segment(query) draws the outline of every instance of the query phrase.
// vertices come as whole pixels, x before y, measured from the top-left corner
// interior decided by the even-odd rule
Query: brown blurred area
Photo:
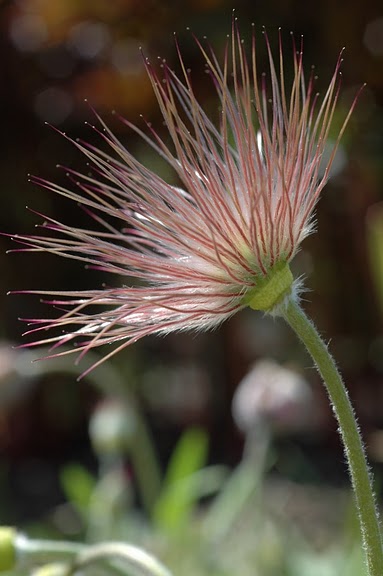
[[[326,87],[341,48],[345,46],[340,116],[346,112],[361,84],[366,83],[341,147],[337,169],[318,206],[318,233],[307,239],[294,264],[296,273],[306,275],[306,308],[328,340],[348,385],[366,438],[371,440],[371,454],[377,463],[383,458],[383,445],[379,432],[383,425],[383,309],[366,236],[366,216],[383,198],[383,5],[372,0],[305,2],[298,0],[282,0],[229,2],[225,0],[189,0],[185,2],[150,0],[6,0],[0,3],[1,208],[0,230],[6,233],[30,233],[40,219],[32,210],[79,225],[84,217],[77,207],[27,182],[30,173],[65,184],[63,173],[55,168],[57,163],[86,170],[86,161],[67,141],[44,123],[102,146],[100,138],[85,122],[95,123],[94,115],[85,100],[106,120],[128,148],[146,164],[156,170],[156,158],[130,130],[110,114],[114,111],[139,125],[141,113],[161,133],[162,121],[146,75],[140,50],[154,62],[159,55],[176,65],[175,32],[203,103],[214,111],[215,103],[189,29],[198,37],[205,36],[220,54],[231,26],[231,10],[235,6],[243,35],[249,35],[252,21],[260,33],[264,25],[276,47],[278,26],[285,36],[285,64],[289,66],[290,32],[303,37],[306,69],[315,64],[320,90]],[[235,387],[255,360],[268,356],[303,371],[312,364],[283,323],[244,311],[214,333],[205,335],[175,335],[141,342],[114,360],[116,366],[136,390],[154,428],[158,431],[164,459],[168,456],[176,432],[190,425],[204,425],[212,434],[212,459],[235,463],[242,444],[231,418],[230,405]],[[3,400],[18,381],[32,377],[0,366],[0,454],[5,472],[16,462],[66,458],[75,453],[87,454],[86,423],[94,402],[94,392],[87,391],[87,383],[73,386],[74,374],[51,377],[44,362],[44,368],[36,368],[30,388],[21,386],[17,402]],[[47,307],[32,296],[6,296],[7,291],[21,289],[75,289],[99,286],[112,280],[66,260],[40,254],[5,254],[14,246],[8,237],[0,238],[0,291],[1,337],[5,343],[20,342],[23,325],[16,319],[48,315]],[[315,408],[320,414],[318,429],[297,439],[308,453],[320,454],[318,477],[343,475],[344,466],[332,416],[315,371],[307,370],[304,375],[313,385],[316,398]],[[52,402],[61,391],[62,420],[51,419]],[[18,361],[1,356],[0,363]]]

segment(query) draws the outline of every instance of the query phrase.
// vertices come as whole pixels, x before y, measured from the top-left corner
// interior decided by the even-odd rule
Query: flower
[[[260,427],[270,425],[274,432],[287,433],[313,429],[318,425],[318,407],[314,400],[312,392],[307,382],[299,373],[288,367],[282,366],[273,360],[264,358],[255,363],[241,381],[235,391],[232,403],[232,415],[239,429],[245,434],[251,434]]]
[[[295,289],[288,266],[303,239],[313,230],[313,211],[328,175],[338,144],[354,105],[346,117],[323,172],[322,159],[339,93],[340,56],[326,92],[321,99],[314,91],[315,78],[312,72],[306,83],[301,50],[297,52],[293,41],[293,79],[289,88],[285,80],[281,38],[279,42],[279,71],[275,66],[268,38],[265,33],[270,78],[258,74],[255,35],[253,31],[250,58],[246,53],[235,18],[221,67],[214,51],[197,41],[220,102],[220,119],[218,127],[198,103],[191,81],[176,41],[181,71],[180,77],[163,61],[158,72],[145,57],[145,65],[171,140],[170,147],[147,122],[148,134],[125,120],[127,125],[143,138],[172,168],[181,185],[170,184],[135,159],[99,118],[102,127],[99,131],[114,153],[113,157],[89,144],[77,141],[73,142],[92,163],[97,177],[68,170],[68,175],[76,189],[67,189],[34,177],[35,182],[82,205],[102,231],[77,228],[46,217],[43,226],[47,234],[13,237],[31,250],[40,250],[75,259],[126,279],[122,287],[80,291],[38,292],[55,298],[48,303],[65,310],[58,318],[32,320],[34,327],[28,334],[58,328],[61,334],[35,340],[31,345],[52,344],[53,349],[74,339],[81,354],[101,344],[119,343],[105,358],[146,335],[193,329],[208,329],[216,326],[247,305],[269,311],[286,295]]]

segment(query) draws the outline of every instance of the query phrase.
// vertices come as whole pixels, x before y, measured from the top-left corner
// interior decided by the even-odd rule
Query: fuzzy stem
[[[127,409],[134,414],[136,425],[135,441],[130,444],[130,453],[143,506],[150,517],[161,489],[161,470],[151,432],[138,406],[134,396],[117,370],[109,363],[100,365],[97,369],[87,374],[86,381],[93,385],[106,395],[113,396],[126,405]],[[62,372],[68,374],[78,374],[78,367],[67,361],[66,356],[56,358],[49,366],[43,363],[39,364],[40,374],[44,373],[51,374],[55,372]],[[91,364],[99,360],[97,355],[88,352],[87,357]],[[43,358],[46,349],[42,348],[38,351]]]
[[[22,534],[17,534],[16,539],[17,568],[28,569],[28,573],[34,566],[41,565],[45,565],[41,568],[41,572],[37,569],[36,574],[45,574],[45,568],[51,565],[60,563],[62,567],[62,573],[65,574],[69,570],[69,566],[76,558],[80,553],[86,550],[87,546],[83,544],[63,541],[55,541],[30,539]],[[108,558],[108,563],[104,562],[110,573],[116,576],[127,576],[128,572],[121,566],[113,564],[113,559]],[[56,573],[49,570],[47,573]],[[64,565],[68,562],[68,566]]]
[[[147,576],[171,576],[170,572],[153,556],[138,547],[121,542],[109,542],[92,545],[92,546],[68,542],[40,540],[32,540],[19,533],[16,537],[15,549],[18,560],[18,567],[27,568],[39,564],[50,564],[54,562],[65,562],[67,565],[63,572],[67,576],[71,576],[93,564],[103,564],[109,572],[118,576],[126,576],[138,573]]]
[[[169,570],[164,566],[155,558],[139,548],[124,543],[116,542],[109,542],[91,546],[79,553],[75,560],[69,569],[67,576],[72,576],[78,572],[91,565],[110,559],[124,561],[133,573],[139,573],[146,576],[172,576]]]
[[[30,567],[34,565],[56,562],[64,562],[71,561],[85,548],[84,544],[62,541],[30,539],[22,534],[18,534],[16,538],[16,548],[18,563],[22,568]]]
[[[283,316],[304,344],[311,355],[323,380],[335,415],[337,420],[347,459],[356,502],[369,576],[383,576],[383,556],[378,515],[365,453],[360,433],[352,406],[346,389],[332,357],[314,325],[306,315],[294,298],[290,296],[285,301],[278,309],[278,313]]]

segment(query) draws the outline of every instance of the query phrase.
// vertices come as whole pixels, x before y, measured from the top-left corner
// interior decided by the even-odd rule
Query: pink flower
[[[196,99],[189,74],[179,53],[182,77],[178,77],[165,63],[161,63],[161,77],[146,58],[145,64],[172,143],[167,145],[147,123],[148,135],[126,121],[173,169],[179,184],[168,183],[134,158],[102,122],[101,134],[112,150],[113,156],[83,142],[73,142],[92,163],[97,178],[69,170],[68,174],[76,188],[70,190],[37,178],[39,184],[82,205],[103,231],[75,228],[47,217],[43,225],[47,235],[14,237],[31,250],[40,250],[75,259],[124,278],[122,287],[66,292],[50,292],[51,304],[66,311],[57,318],[31,321],[36,326],[28,333],[44,331],[44,338],[33,341],[32,345],[53,344],[53,348],[75,339],[80,354],[101,344],[119,343],[104,359],[148,334],[215,327],[248,304],[276,270],[283,269],[295,255],[301,242],[313,230],[313,210],[326,181],[340,139],[354,104],[344,122],[325,167],[321,163],[339,92],[339,58],[327,91],[321,98],[314,91],[314,74],[305,82],[301,51],[293,55],[294,76],[290,87],[285,83],[281,41],[279,47],[279,64],[276,70],[268,40],[265,34],[270,74],[259,79],[256,54],[256,41],[253,33],[250,59],[246,55],[236,22],[221,66],[212,50],[198,43],[220,101],[219,126],[209,118]],[[58,329],[59,334],[46,338],[45,329]]]

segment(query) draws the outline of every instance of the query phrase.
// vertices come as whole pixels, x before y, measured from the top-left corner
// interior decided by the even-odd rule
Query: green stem
[[[378,515],[372,488],[370,475],[361,436],[350,400],[346,388],[338,371],[335,362],[313,324],[309,319],[296,301],[290,297],[278,308],[278,312],[284,317],[309,351],[323,379],[333,409],[338,422],[348,464],[355,497],[366,558],[369,576],[383,576],[383,556]]]
[[[69,576],[74,574],[92,564],[99,564],[104,565],[110,573],[119,576],[129,576],[134,571],[147,576],[171,576],[170,572],[153,556],[138,547],[121,542],[111,542],[96,544],[91,546],[82,544],[58,541],[38,540],[32,540],[22,535],[16,535],[16,554],[18,558],[18,568],[29,568],[34,565],[49,564],[55,562],[64,562],[68,565],[65,574]]]
[[[69,569],[67,576],[72,576],[87,567],[93,564],[108,560],[123,560],[134,573],[138,572],[144,576],[172,576],[169,570],[164,566],[155,558],[139,548],[124,543],[114,542],[109,543],[103,543],[88,547],[83,551],[79,553]]]
[[[18,568],[23,568],[30,569],[34,566],[41,565],[47,565],[59,562],[72,564],[78,556],[87,549],[86,545],[75,543],[59,541],[39,540],[31,540],[20,534],[17,538],[17,554],[20,560],[18,563]],[[127,576],[128,572],[121,567],[113,564],[113,559],[108,558],[109,562],[105,562],[110,573],[116,576]],[[64,572],[68,571],[63,568]]]
[[[133,413],[136,424],[135,440],[130,447],[130,453],[143,506],[148,515],[151,516],[161,488],[161,470],[151,432],[137,404],[133,395],[117,370],[109,363],[103,363],[95,370],[88,373],[85,380],[107,395],[112,395],[126,405],[128,410]],[[44,373],[51,374],[55,372],[59,372],[78,375],[78,367],[67,361],[67,356],[57,358],[48,365],[48,363],[40,363],[40,374]],[[87,352],[87,358],[91,365],[100,359],[97,355]],[[41,348],[38,354],[44,357],[45,349]]]
[[[16,548],[18,560],[22,567],[30,567],[34,565],[45,564],[61,561],[62,562],[72,561],[86,546],[82,544],[69,542],[30,539],[19,533],[16,538]]]

